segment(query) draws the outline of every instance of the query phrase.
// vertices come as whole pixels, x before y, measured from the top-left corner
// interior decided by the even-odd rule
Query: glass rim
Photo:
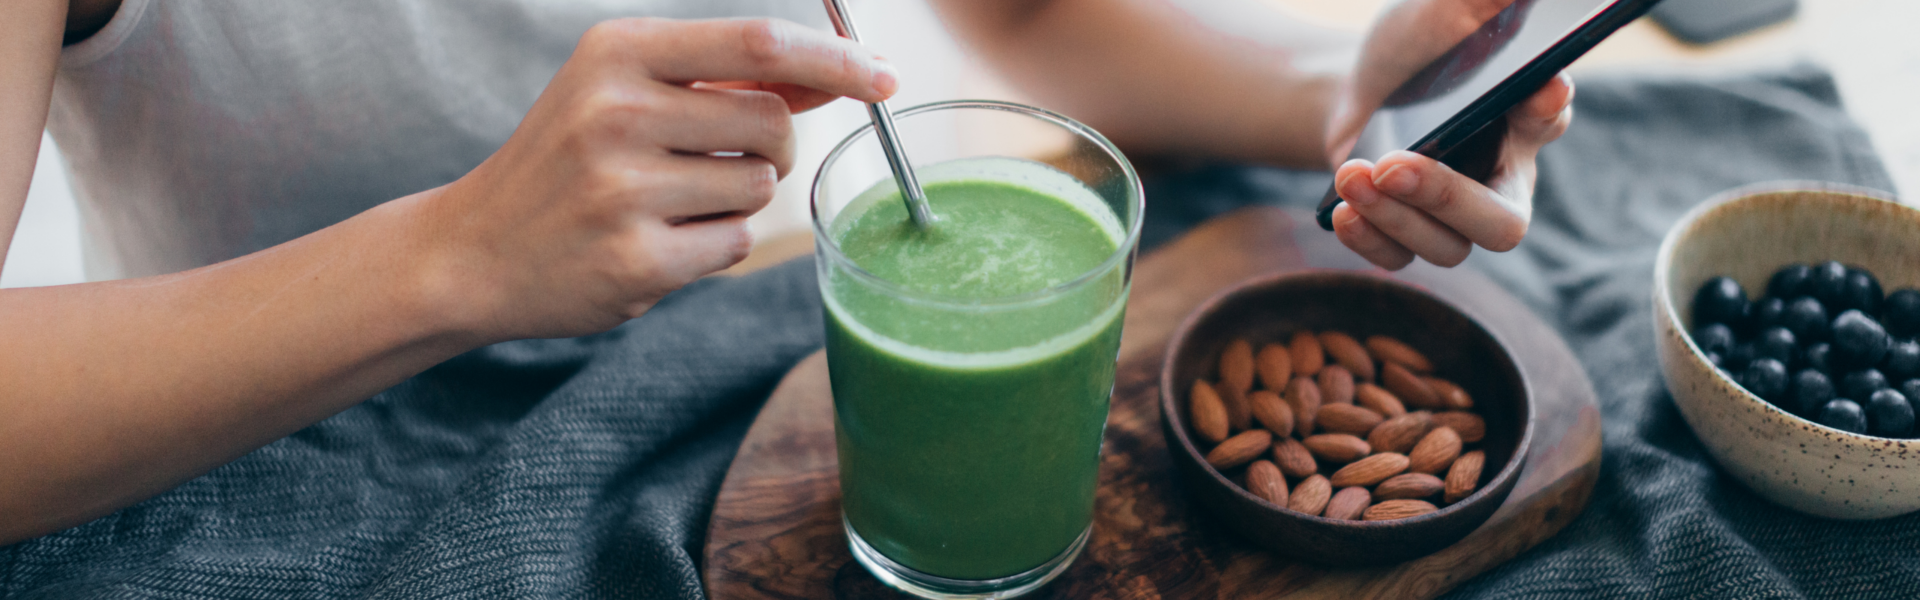
[[[825,259],[841,265],[857,279],[879,288],[889,294],[925,303],[962,307],[1016,305],[1049,298],[1088,284],[1133,256],[1141,236],[1144,217],[1144,189],[1137,172],[1122,152],[1107,138],[1092,128],[1061,114],[1038,107],[1005,101],[976,99],[939,101],[914,106],[892,113],[895,118],[953,109],[979,109],[1015,113],[1049,122],[1095,144],[1118,165],[1126,179],[1133,219],[1124,225],[1127,234],[1113,253],[1098,265],[1067,281],[1035,291],[992,298],[962,298],[910,289],[865,270],[848,258],[827,232],[820,213],[821,188],[827,169],[858,141],[875,133],[873,125],[867,122],[854,130],[828,153],[817,170],[809,193],[809,213],[817,246],[825,250]],[[1125,222],[1125,215],[1116,215]]]

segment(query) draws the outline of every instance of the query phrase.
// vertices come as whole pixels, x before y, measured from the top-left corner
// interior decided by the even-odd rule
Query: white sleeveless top
[[[472,169],[503,144],[588,27],[605,19],[638,16],[689,18],[774,15],[824,29],[825,17],[820,0],[127,0],[103,31],[63,51],[48,127],[68,163],[82,221],[87,276],[93,280],[171,273],[219,262],[270,247],[344,220],[377,204],[450,182]]]

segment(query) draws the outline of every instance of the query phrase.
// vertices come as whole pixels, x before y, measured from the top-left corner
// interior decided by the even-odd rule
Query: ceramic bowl
[[[1661,245],[1655,266],[1653,300],[1658,354],[1663,374],[1682,416],[1720,465],[1753,490],[1774,502],[1800,512],[1836,519],[1872,519],[1896,516],[1920,509],[1920,440],[1896,440],[1849,433],[1813,423],[1755,397],[1720,373],[1690,338],[1693,294],[1708,278],[1730,275],[1752,294],[1760,293],[1775,270],[1790,263],[1832,260],[1865,267],[1877,275],[1887,290],[1920,285],[1920,210],[1897,203],[1884,192],[1813,182],[1779,182],[1729,190],[1694,209],[1672,228]]]
[[[1390,564],[1429,554],[1451,545],[1485,522],[1512,491],[1533,436],[1534,410],[1528,382],[1500,340],[1460,308],[1407,284],[1362,272],[1308,271],[1265,276],[1246,281],[1211,298],[1190,315],[1173,335],[1162,370],[1161,401],[1162,425],[1184,486],[1216,524],[1270,550],[1299,561],[1337,567]],[[1268,503],[1246,491],[1234,480],[1243,477],[1244,466],[1223,474],[1208,465],[1191,435],[1184,406],[1195,378],[1213,379],[1220,352],[1233,338],[1244,338],[1255,345],[1288,339],[1292,332],[1304,328],[1316,331],[1341,330],[1361,339],[1376,334],[1395,336],[1427,354],[1440,374],[1467,389],[1488,426],[1481,447],[1488,456],[1480,487],[1473,495],[1434,512],[1406,519],[1373,522],[1340,520],[1311,516]]]

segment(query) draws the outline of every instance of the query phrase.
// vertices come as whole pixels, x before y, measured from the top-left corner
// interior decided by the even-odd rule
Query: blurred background
[[[1798,12],[1787,21],[1709,45],[1689,46],[1645,18],[1614,35],[1573,67],[1574,75],[1613,72],[1674,72],[1713,75],[1812,62],[1833,71],[1850,112],[1867,131],[1900,190],[1920,190],[1920,118],[1911,107],[1920,94],[1920,36],[1912,28],[1920,19],[1920,3],[1909,0],[1801,0]],[[894,61],[902,71],[902,91],[891,104],[896,109],[937,100],[969,98],[1021,99],[955,45],[923,0],[854,0],[851,4],[866,42]],[[43,144],[24,213],[0,278],[0,287],[55,285],[85,281],[80,259],[79,217],[59,154],[48,138]],[[777,260],[811,251],[806,201],[814,170],[832,145],[867,119],[861,106],[843,101],[800,116],[796,123],[801,145],[799,167],[781,186],[775,203],[751,221],[760,244],[753,262]],[[1360,33],[1388,0],[1262,0],[1273,7],[1332,28]],[[1205,19],[1210,0],[1166,0],[1191,6]]]

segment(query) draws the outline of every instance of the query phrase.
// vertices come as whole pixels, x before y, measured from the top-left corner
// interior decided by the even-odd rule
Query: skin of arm
[[[933,0],[947,25],[1001,74],[1040,103],[1088,123],[1132,153],[1218,157],[1310,169],[1332,169],[1372,110],[1402,79],[1510,4],[1513,0],[1403,0],[1386,10],[1363,39],[1342,35],[1298,22],[1269,6],[1246,0]],[[1536,152],[1564,132],[1571,119],[1571,81],[1563,75],[1508,115],[1510,127],[1494,177],[1479,183],[1428,157],[1397,151],[1374,161],[1356,159],[1340,166],[1335,176],[1341,195],[1349,201],[1334,212],[1335,232],[1344,244],[1380,267],[1399,270],[1418,256],[1443,267],[1460,264],[1474,246],[1505,252],[1520,243],[1530,219]],[[1358,49],[1351,73],[1329,74],[1320,65]]]
[[[3,264],[21,214],[37,157],[48,110],[68,9],[66,0],[30,0],[11,4],[11,13],[5,22],[0,22],[0,90],[10,90],[0,94],[0,264]]]
[[[604,23],[590,30],[503,148],[452,184],[389,202],[320,231],[248,256],[173,275],[52,287],[0,290],[0,516],[0,546],[74,526],[150,497],[347,408],[457,353],[493,342],[530,337],[563,337],[602,331],[638,316],[673,289],[742,260],[753,243],[744,218],[764,206],[793,163],[792,114],[844,95],[877,102],[898,88],[890,65],[849,41],[772,19],[692,22],[636,19]],[[10,237],[18,221],[46,113],[66,17],[63,0],[33,0],[0,22],[0,236]]]

